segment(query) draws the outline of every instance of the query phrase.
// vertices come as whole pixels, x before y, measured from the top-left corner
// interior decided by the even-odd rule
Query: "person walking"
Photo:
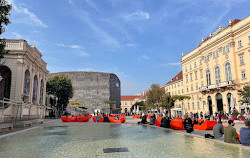
[[[240,144],[239,138],[237,134],[236,129],[233,127],[235,124],[233,120],[229,120],[228,123],[229,124],[224,130],[224,142],[229,143]]]

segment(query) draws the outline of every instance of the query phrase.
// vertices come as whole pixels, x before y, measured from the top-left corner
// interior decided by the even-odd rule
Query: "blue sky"
[[[181,70],[181,52],[187,53],[194,49],[201,41],[202,37],[207,37],[210,32],[214,32],[219,25],[226,26],[228,18],[235,19],[243,19],[249,15],[250,0],[185,0],[8,0],[13,6],[10,19],[12,23],[6,27],[6,31],[2,36],[6,38],[27,40],[29,44],[35,45],[43,53],[43,58],[48,64],[48,69],[51,72],[74,71],[98,71],[115,73],[121,80],[122,95],[133,95],[148,89],[152,83],[165,84]]]

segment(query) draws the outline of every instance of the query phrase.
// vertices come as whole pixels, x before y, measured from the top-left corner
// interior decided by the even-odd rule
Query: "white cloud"
[[[76,53],[78,56],[87,57],[90,55],[84,51],[80,51]]]
[[[38,18],[36,14],[28,10],[29,9],[18,5],[13,1],[15,0],[7,0],[11,5],[12,3],[12,7],[15,15],[16,12],[19,16],[21,15],[19,14],[24,15],[26,15],[22,17],[24,18],[14,21],[16,22],[20,22],[22,23],[35,25],[40,26],[45,28],[49,27],[43,22]]]
[[[150,59],[151,58],[145,55],[142,55],[141,58],[147,60],[148,60]]]
[[[146,20],[150,19],[150,17],[149,13],[142,11],[138,10],[140,11],[137,11],[133,13],[128,14],[124,16],[124,19],[128,21],[135,21]]]
[[[98,7],[96,5],[92,0],[85,0],[88,5],[97,11],[100,11]]]
[[[13,34],[14,38],[19,39],[23,39],[23,36],[19,34],[16,32],[12,32],[12,36]]]
[[[136,45],[132,43],[127,43],[126,46],[129,47],[135,47]]]
[[[65,45],[60,43],[55,45],[59,46],[57,47],[64,47]]]
[[[78,49],[82,47],[78,45],[70,45],[72,46],[68,46],[73,49]]]
[[[180,66],[182,64],[179,62],[175,62],[177,63],[168,63],[168,65],[173,66]]]

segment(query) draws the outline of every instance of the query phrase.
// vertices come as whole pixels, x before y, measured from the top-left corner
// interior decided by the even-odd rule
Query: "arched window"
[[[29,96],[30,90],[30,75],[29,70],[26,70],[25,73],[24,86],[24,94],[25,96]]]
[[[220,70],[219,66],[216,66],[215,69],[215,76],[216,84],[220,83],[221,82],[220,75]]]
[[[206,74],[207,85],[211,85],[211,77],[210,70],[208,70],[207,69]]]
[[[38,84],[38,79],[36,75],[34,78],[33,91],[33,98],[36,99],[37,98]]]
[[[43,94],[44,90],[44,81],[42,79],[41,81],[40,94],[40,104],[44,103],[43,102],[43,96],[44,92]]]
[[[232,80],[231,66],[229,62],[228,61],[225,65],[225,71],[226,77],[226,81],[228,81]]]

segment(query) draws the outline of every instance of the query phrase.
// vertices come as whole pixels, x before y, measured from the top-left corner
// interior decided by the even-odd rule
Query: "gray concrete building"
[[[93,113],[97,111],[102,112],[110,112],[110,106],[109,104],[105,104],[104,101],[116,101],[116,104],[113,109],[113,112],[118,112],[117,108],[120,108],[121,104],[120,101],[120,95],[121,91],[120,87],[120,81],[118,77],[114,74],[110,73],[96,72],[84,72],[80,71],[78,72],[66,72],[52,73],[51,72],[50,77],[57,75],[63,75],[68,77],[71,79],[74,90],[74,95],[72,99],[70,99],[70,102],[80,102],[84,105],[83,106],[87,108],[88,113]]]

